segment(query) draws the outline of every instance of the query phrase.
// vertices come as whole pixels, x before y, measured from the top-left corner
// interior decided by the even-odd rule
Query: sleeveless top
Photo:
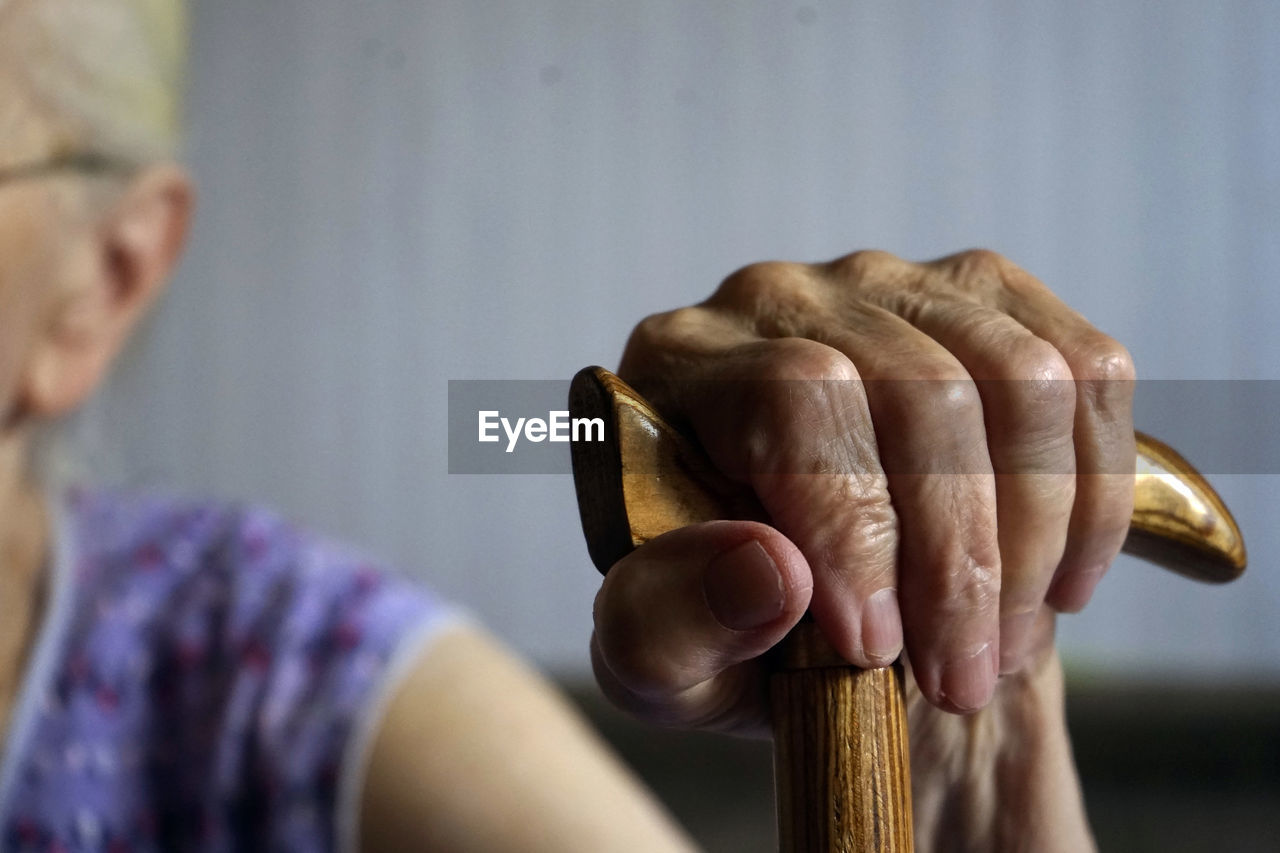
[[[270,850],[354,849],[364,766],[380,714],[399,680],[435,635],[458,621],[459,615],[423,590],[387,573],[357,552],[306,532],[262,509],[112,492],[74,492],[53,509],[55,546],[49,570],[44,612],[10,719],[0,760],[0,846],[9,851]]]

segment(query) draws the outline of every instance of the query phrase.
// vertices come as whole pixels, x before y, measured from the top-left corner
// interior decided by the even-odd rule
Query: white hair
[[[50,154],[96,154],[139,165],[174,156],[179,148],[186,49],[186,18],[183,0],[0,0],[0,71],[13,81],[26,105],[46,127],[61,150]]]

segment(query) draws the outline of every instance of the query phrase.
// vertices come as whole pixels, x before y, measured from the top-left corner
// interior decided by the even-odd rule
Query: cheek
[[[7,413],[14,406],[22,367],[33,342],[31,315],[29,308],[29,300],[22,296],[24,288],[14,282],[4,258],[0,254],[0,413]]]
[[[0,414],[8,412],[14,404],[22,369],[38,340],[48,296],[48,287],[54,254],[49,247],[49,231],[38,226],[37,209],[15,210],[7,200],[0,208]]]

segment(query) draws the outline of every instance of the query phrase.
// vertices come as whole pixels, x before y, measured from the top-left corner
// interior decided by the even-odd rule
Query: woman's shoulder
[[[327,571],[387,573],[386,565],[356,547],[324,535],[265,505],[198,497],[156,490],[94,489],[71,489],[62,503],[59,536],[67,539],[81,581],[105,574],[188,575],[218,571],[261,577],[290,573],[317,575]]]
[[[361,562],[362,558],[352,549],[326,539],[265,506],[241,502],[197,497],[159,490],[99,489],[76,488],[68,491],[61,505],[63,528],[59,533],[70,538],[81,576],[92,575],[101,570],[186,573],[199,569],[206,562],[233,564],[248,570],[281,568],[284,564],[326,553],[331,559]]]
[[[152,632],[187,634],[194,627],[215,625],[231,639],[271,637],[273,644],[302,641],[317,634],[335,634],[340,646],[358,645],[381,625],[397,626],[444,612],[448,608],[421,584],[412,582],[362,550],[317,533],[271,509],[255,504],[197,498],[156,491],[81,489],[67,494],[60,534],[74,574],[78,597],[99,616],[108,611],[132,614]]]

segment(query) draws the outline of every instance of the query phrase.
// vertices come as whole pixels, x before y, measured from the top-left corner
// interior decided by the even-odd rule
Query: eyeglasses
[[[136,170],[135,166],[122,160],[95,153],[83,153],[56,157],[48,160],[19,165],[7,168],[0,168],[0,183],[38,178],[61,172],[72,172],[91,175],[127,175]]]

